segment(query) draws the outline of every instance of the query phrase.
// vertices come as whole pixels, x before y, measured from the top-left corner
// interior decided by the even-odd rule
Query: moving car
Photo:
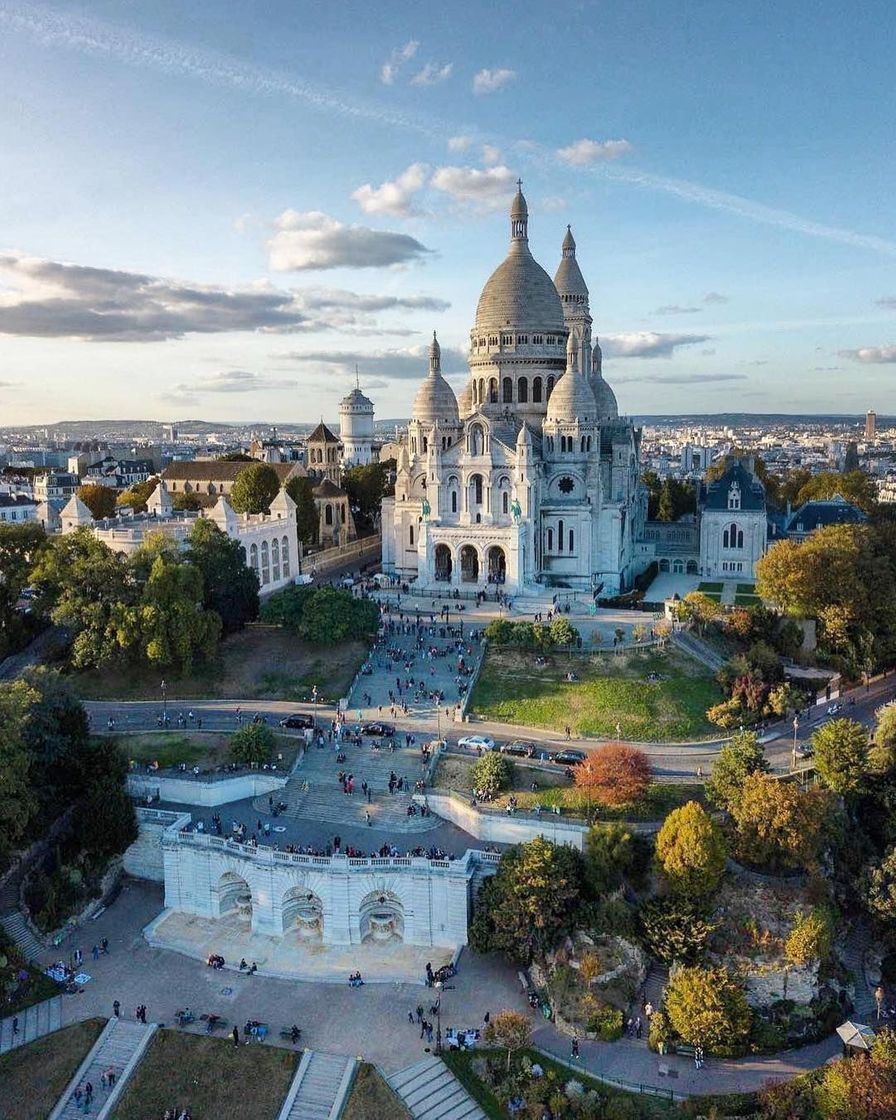
[[[522,757],[534,757],[536,750],[535,744],[528,741],[516,740],[509,743],[501,744],[499,752]]]
[[[314,729],[315,723],[313,715],[301,713],[295,713],[285,717],[279,721],[279,726],[292,729]]]
[[[395,735],[395,726],[385,722],[376,721],[363,724],[361,730],[362,735],[376,737],[390,737]]]
[[[586,753],[578,750],[565,749],[554,754],[552,761],[559,764],[566,765],[578,765],[584,762],[587,758]]]
[[[495,741],[491,738],[487,736],[477,735],[471,735],[459,739],[457,744],[461,747],[491,751],[495,749]]]
[[[827,715],[831,716],[836,715],[842,711],[842,704],[838,703],[832,703],[827,709]]]

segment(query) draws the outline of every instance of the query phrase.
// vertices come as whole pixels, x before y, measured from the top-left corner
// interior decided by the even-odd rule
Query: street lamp
[[[163,727],[167,726],[167,686],[166,682],[163,678],[160,686],[162,695],[163,709],[163,714],[162,721]]]
[[[437,980],[434,985],[438,992],[437,1000],[435,1005],[437,1021],[436,1046],[435,1051],[436,1055],[442,1055],[441,1014],[441,998],[444,985],[442,981]]]
[[[798,715],[795,715],[793,721],[793,731],[792,764],[792,769],[796,770],[797,754],[797,737],[799,725],[799,720]]]

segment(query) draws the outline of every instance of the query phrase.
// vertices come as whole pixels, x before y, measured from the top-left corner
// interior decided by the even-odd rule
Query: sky
[[[606,372],[625,414],[693,412],[893,412],[892,378],[896,372],[896,84],[891,80],[896,11],[890,2],[659,0],[454,3],[164,0],[42,4],[0,0],[0,426],[90,418],[202,419],[281,423],[337,419],[338,401],[359,379],[381,418],[408,416],[432,331],[438,331],[446,373],[459,390],[479,292],[508,249],[510,202],[519,176],[528,200],[530,248],[553,276],[567,222],[573,227]]]

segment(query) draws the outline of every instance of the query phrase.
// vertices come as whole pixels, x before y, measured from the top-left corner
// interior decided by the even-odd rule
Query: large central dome
[[[492,274],[483,288],[477,308],[475,326],[475,331],[498,331],[509,328],[514,330],[566,332],[562,304],[556,287],[549,275],[533,257],[528,247],[527,230],[528,209],[521,189],[515,197],[511,211],[512,236],[509,254]]]

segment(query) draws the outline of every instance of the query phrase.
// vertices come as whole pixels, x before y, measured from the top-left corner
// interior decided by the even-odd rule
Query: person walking
[[[98,945],[94,944],[91,951],[94,962],[99,959],[100,951]]]
[[[107,955],[109,950],[109,945],[108,938],[103,937],[100,944],[102,953]]]
[[[415,1020],[413,1011],[408,1011],[408,1020],[409,1024],[413,1025],[415,1024]]]
[[[579,1040],[577,1035],[574,1035],[572,1040],[571,1051],[571,1056],[573,1060],[579,1060]]]
[[[115,1018],[120,1018],[120,1001],[116,999],[113,1002],[113,1013]]]
[[[371,815],[369,811],[365,811],[365,817],[367,826],[372,826],[372,822]]]
[[[239,1031],[237,1026],[235,1025],[232,1030],[232,1037],[234,1046],[237,1047],[239,1046]]]

